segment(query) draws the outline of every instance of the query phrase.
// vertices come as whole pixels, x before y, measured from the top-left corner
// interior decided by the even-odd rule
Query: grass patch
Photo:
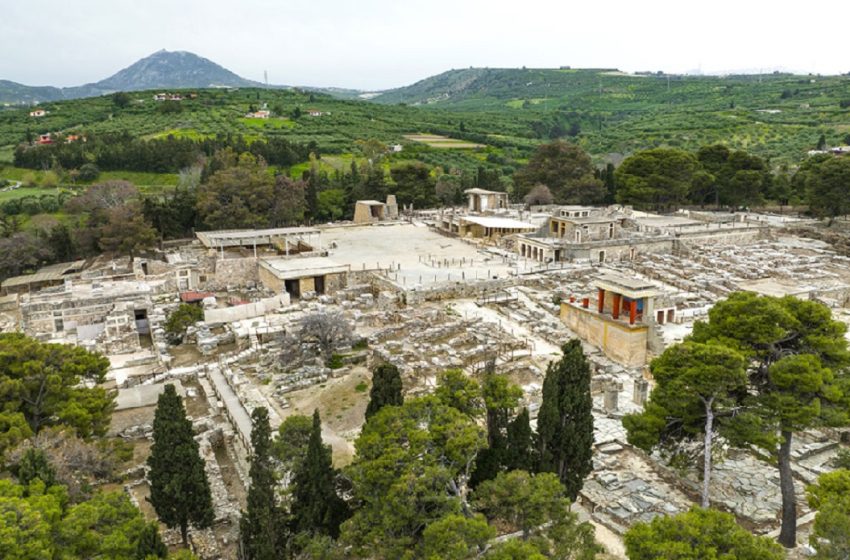
[[[354,387],[355,391],[362,393],[366,391],[369,387],[368,385],[365,381],[361,381]]]
[[[179,179],[179,175],[170,173],[136,172],[132,171],[103,171],[94,183],[102,182],[108,180],[123,180],[128,181],[138,186],[177,186]]]
[[[4,191],[0,192],[0,202],[32,196],[51,195],[58,194],[59,190],[55,188],[21,187],[20,188],[8,191]]]
[[[263,129],[271,130],[292,129],[296,127],[296,123],[290,119],[276,118],[263,119],[261,118],[242,118],[241,122],[250,128],[254,129],[265,130]]]
[[[188,128],[173,128],[161,132],[147,135],[143,138],[148,139],[157,139],[166,138],[171,135],[175,138],[182,138],[196,140],[212,137],[213,135],[201,133],[197,130]]]

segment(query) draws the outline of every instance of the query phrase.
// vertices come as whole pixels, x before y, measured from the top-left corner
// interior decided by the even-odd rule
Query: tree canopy
[[[82,437],[105,434],[108,428],[113,405],[114,394],[98,386],[88,387],[83,382],[102,383],[110,364],[106,358],[75,346],[40,342],[19,333],[0,333],[0,396],[3,406],[0,415],[0,427],[6,427],[5,437],[15,438],[51,426],[63,425],[71,427]],[[26,421],[26,427],[20,422],[21,417]]]
[[[625,159],[615,172],[615,178],[617,186],[617,202],[624,204],[629,204],[646,208],[667,208],[684,203],[688,199],[695,175],[700,167],[699,160],[691,153],[675,149],[657,148],[638,152]]]
[[[741,411],[730,424],[727,434],[731,442],[744,446],[755,445],[765,450],[778,467],[782,494],[782,523],[780,542],[789,548],[796,543],[796,503],[791,462],[793,432],[819,426],[838,426],[847,424],[850,407],[847,378],[844,370],[850,361],[845,334],[847,326],[833,319],[829,307],[814,301],[806,301],[790,296],[779,298],[741,291],[718,303],[710,310],[708,322],[696,322],[691,337],[693,341],[721,344],[736,350],[749,359],[747,391],[739,395]]]
[[[648,451],[659,444],[672,447],[675,454],[677,444],[688,441],[702,434],[704,464],[702,506],[708,507],[714,431],[726,423],[727,416],[720,415],[735,405],[737,394],[746,387],[745,359],[737,352],[722,346],[697,343],[689,341],[669,347],[651,363],[651,369],[656,385],[643,412],[624,417],[624,425],[627,429],[629,442]]]
[[[817,551],[817,559],[837,560],[850,557],[850,470],[840,469],[835,471],[822,474],[816,484],[810,485],[807,489],[808,500],[810,507],[817,510],[813,532],[810,538],[810,542]]]
[[[805,176],[804,183],[810,208],[818,216],[828,218],[830,226],[836,217],[850,213],[850,159],[845,157],[830,157],[815,164]]]
[[[732,515],[708,509],[694,508],[688,512],[669,517],[663,516],[656,517],[651,523],[640,523],[633,526],[625,535],[626,552],[630,560],[781,560],[785,557],[782,549],[768,538],[755,536],[738,525]]]
[[[560,140],[540,145],[532,155],[527,165],[515,174],[516,196],[522,199],[538,185],[546,185],[557,204],[591,204],[601,202],[606,194],[604,185],[594,174],[595,169],[589,156],[580,146]],[[539,202],[539,192],[535,197],[535,201]]]

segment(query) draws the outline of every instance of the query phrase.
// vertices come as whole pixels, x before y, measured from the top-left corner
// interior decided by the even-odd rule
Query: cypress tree
[[[307,213],[311,221],[316,220],[318,213],[318,189],[317,184],[319,179],[314,169],[305,172],[306,180],[307,184],[305,194],[305,200],[307,208]]]
[[[161,521],[170,528],[180,527],[184,547],[188,545],[188,527],[190,523],[197,528],[208,528],[214,520],[211,494],[204,467],[204,462],[199,453],[199,447],[193,436],[192,424],[186,417],[184,406],[173,385],[168,384],[158,399],[153,426],[153,443],[148,461],[150,490],[149,500]]]
[[[348,506],[336,493],[335,484],[336,473],[332,465],[331,449],[323,444],[321,434],[321,423],[318,410],[314,410],[313,423],[305,459],[294,476],[291,512],[293,517],[293,531],[326,535],[336,539],[339,535],[340,524],[348,517]]]
[[[485,403],[488,447],[480,451],[476,459],[475,469],[470,479],[470,486],[475,487],[481,482],[495,478],[506,466],[509,427],[511,423],[511,417],[522,395],[522,391],[518,386],[511,384],[507,378],[495,373],[495,362],[487,363],[485,377],[482,384],[482,393]]]
[[[535,462],[534,457],[535,453],[534,446],[534,435],[530,425],[530,417],[527,408],[523,408],[521,412],[513,420],[509,425],[507,429],[507,437],[506,446],[503,463],[507,471],[516,470],[532,471]]]
[[[549,364],[544,381],[542,402],[538,417],[539,472],[555,472],[566,488],[568,497],[574,501],[592,467],[593,421],[592,414],[592,400],[590,390],[590,368],[582,350],[580,341],[573,339],[562,346],[563,356],[557,363]]]
[[[153,557],[158,558],[166,558],[168,555],[168,548],[163,542],[160,536],[157,524],[153,522],[146,524],[140,535],[136,547],[135,559],[140,560],[148,560]]]
[[[384,406],[390,405],[395,406],[403,405],[402,382],[399,370],[395,365],[389,364],[382,364],[373,370],[372,385],[370,392],[370,401],[365,412],[365,416],[367,420]]]
[[[246,511],[241,514],[240,525],[241,555],[244,560],[273,560],[283,557],[285,546],[285,536],[282,532],[281,511],[276,501],[275,494],[276,481],[271,459],[271,431],[267,408],[259,407],[252,412],[253,423],[251,436],[252,450],[249,473],[250,485],[248,492]]]

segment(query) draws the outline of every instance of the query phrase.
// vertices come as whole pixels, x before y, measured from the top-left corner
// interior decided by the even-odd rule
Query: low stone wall
[[[678,234],[673,247],[675,251],[682,248],[687,249],[690,244],[710,245],[713,244],[721,245],[734,244],[746,244],[759,239],[764,239],[769,237],[769,227],[752,226],[747,228],[731,228],[727,230],[715,230],[702,232],[698,231]]]
[[[285,306],[290,304],[290,298],[288,293],[283,293],[273,297],[262,299],[256,302],[224,308],[218,308],[206,309],[204,312],[204,320],[206,324],[232,322],[262,316],[280,307]]]

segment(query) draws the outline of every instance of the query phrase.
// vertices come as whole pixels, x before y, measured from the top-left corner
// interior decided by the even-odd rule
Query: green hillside
[[[538,137],[548,133],[551,137],[575,132],[580,143],[595,156],[610,152],[629,153],[641,148],[663,146],[691,148],[708,143],[721,142],[777,160],[799,161],[823,133],[829,144],[842,144],[850,131],[850,76],[798,76],[782,74],[719,77],[673,76],[655,74],[633,75],[608,70],[536,69],[472,69],[448,71],[406,87],[388,91],[374,98],[377,103],[403,103],[436,110],[504,112],[515,115],[536,115]]]
[[[306,91],[244,88],[191,90],[198,97],[167,106],[152,99],[156,91],[132,92],[125,107],[115,104],[111,96],[42,103],[49,115],[39,118],[30,117],[27,109],[0,109],[0,161],[11,159],[12,147],[45,132],[99,134],[122,132],[141,138],[181,137],[200,138],[223,134],[242,135],[247,139],[280,138],[299,143],[315,142],[322,154],[358,154],[356,141],[373,138],[385,143],[403,143],[407,148],[393,159],[411,159],[445,167],[472,168],[480,165],[501,167],[509,175],[537,143],[563,137],[584,147],[598,163],[646,148],[665,146],[692,149],[718,141],[782,163],[797,164],[823,135],[830,146],[845,143],[850,130],[850,78],[784,75],[716,77],[638,76],[603,70],[471,69],[446,72],[405,88],[385,92],[370,101],[344,99]],[[437,134],[484,146],[450,150],[408,139],[414,134]],[[245,119],[245,112],[265,106],[274,113],[271,119]],[[310,108],[322,112],[321,116],[309,116]]]

